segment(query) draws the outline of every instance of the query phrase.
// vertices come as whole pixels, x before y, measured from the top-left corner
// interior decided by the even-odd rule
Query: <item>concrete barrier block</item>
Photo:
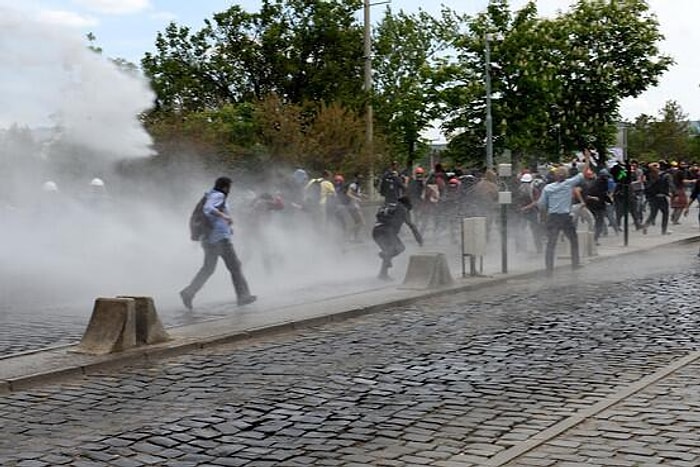
[[[426,253],[422,254],[412,255],[409,260],[407,271],[401,288],[420,289],[433,289],[452,284],[453,280],[446,257],[443,253]]]
[[[576,233],[578,233],[579,243],[581,251],[581,255],[584,257],[588,257],[597,256],[597,247],[594,238],[594,233],[589,231],[580,231]]]
[[[88,326],[76,351],[89,354],[100,355],[123,351],[136,346],[136,339],[135,300],[127,298],[96,298],[94,305],[92,315]]]
[[[153,298],[146,296],[128,296],[124,295],[117,298],[124,298],[133,299],[135,303],[136,341],[138,345],[149,345],[164,342],[170,340],[170,338],[157,314]]]

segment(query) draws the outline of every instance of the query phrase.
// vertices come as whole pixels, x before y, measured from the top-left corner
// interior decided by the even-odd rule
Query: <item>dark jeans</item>
[[[571,214],[548,214],[546,222],[547,240],[545,259],[546,270],[552,272],[554,265],[554,260],[557,241],[560,232],[564,232],[570,243],[571,249],[572,264],[575,268],[580,265],[578,238]]]
[[[667,197],[662,195],[663,196],[657,196],[649,197],[648,200],[650,209],[650,213],[648,218],[644,225],[645,228],[654,223],[658,212],[661,211],[662,215],[662,220],[661,231],[663,235],[667,232],[669,217],[669,203]]]
[[[242,273],[241,264],[236,254],[232,243],[230,239],[225,239],[213,244],[202,242],[204,253],[204,263],[192,281],[182,292],[192,298],[203,286],[215,270],[219,256],[221,257],[230,273],[234,288],[238,299],[244,299],[250,295],[249,288],[246,280]]]
[[[594,209],[589,208],[594,218],[594,239],[596,243],[606,230],[605,225],[607,218],[605,207],[604,205],[603,208],[597,207]]]
[[[373,228],[372,235],[374,240],[381,250],[380,255],[383,261],[380,274],[386,274],[390,266],[391,268],[391,259],[401,253],[405,250],[405,246],[398,236],[390,227],[381,225],[383,226],[376,226]]]

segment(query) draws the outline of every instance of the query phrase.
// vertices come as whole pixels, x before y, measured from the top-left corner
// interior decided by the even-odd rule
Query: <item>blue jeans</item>
[[[204,251],[204,263],[191,282],[182,292],[190,297],[194,297],[197,292],[201,289],[215,270],[219,256],[223,259],[225,265],[230,273],[232,281],[238,300],[244,299],[250,295],[249,288],[246,280],[242,273],[241,264],[236,254],[232,242],[227,238],[212,244],[206,242],[202,242],[202,246]]]

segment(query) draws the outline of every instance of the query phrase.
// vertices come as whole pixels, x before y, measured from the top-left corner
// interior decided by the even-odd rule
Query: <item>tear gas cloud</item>
[[[24,14],[0,7],[0,27],[3,31],[0,43],[0,59],[3,64],[3,72],[0,78],[4,96],[0,110],[0,128],[12,125],[39,127],[53,126],[63,142],[82,146],[86,149],[117,157],[136,157],[150,154],[150,136],[140,127],[138,114],[148,109],[153,101],[153,93],[144,81],[119,71],[113,63],[87,48],[85,39],[77,35],[71,35],[59,27],[32,21]]]
[[[177,292],[188,283],[202,263],[201,247],[188,238],[187,220],[194,204],[220,173],[207,173],[188,161],[198,159],[194,155],[180,154],[171,165],[145,175],[137,168],[127,172],[118,168],[126,161],[145,164],[154,153],[150,137],[140,124],[137,116],[150,108],[154,96],[143,77],[120,70],[112,62],[87,48],[85,40],[74,32],[36,22],[21,13],[0,7],[0,59],[5,66],[0,81],[4,93],[0,112],[0,319],[9,320],[13,314],[46,314],[68,305],[88,319],[94,297],[125,294],[154,296],[159,309],[182,309]],[[323,281],[330,283],[354,277],[372,277],[377,265],[376,255],[368,263],[362,255],[341,255],[338,246],[313,233],[316,226],[298,222],[290,229],[290,218],[299,219],[299,211],[271,218],[263,233],[250,228],[245,221],[249,192],[234,176],[234,190],[230,197],[234,216],[234,242],[253,293],[272,296]],[[218,300],[234,303],[236,296],[222,263],[195,300],[195,305]],[[267,182],[254,190],[273,190]],[[105,185],[90,182],[98,177]]]

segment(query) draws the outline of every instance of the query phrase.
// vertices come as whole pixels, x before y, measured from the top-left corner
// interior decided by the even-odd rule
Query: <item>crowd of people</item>
[[[693,203],[700,200],[700,171],[697,166],[665,160],[647,163],[632,161],[628,165],[613,161],[595,165],[593,156],[587,150],[570,162],[532,169],[525,168],[508,177],[500,177],[492,170],[447,169],[439,163],[428,169],[420,165],[407,169],[394,162],[372,183],[381,201],[369,200],[367,182],[360,173],[350,176],[325,170],[314,177],[300,167],[270,185],[240,186],[225,177],[219,178],[205,197],[204,212],[214,226],[211,236],[203,239],[204,261],[201,269],[180,295],[185,306],[192,309],[194,296],[213,272],[218,258],[222,258],[230,272],[240,306],[255,301],[246,281],[240,261],[233,246],[232,227],[233,220],[247,247],[259,253],[266,271],[272,271],[284,255],[271,232],[271,225],[286,232],[303,232],[299,238],[312,244],[322,242],[346,249],[348,245],[373,240],[379,251],[379,278],[388,280],[393,259],[405,250],[400,229],[406,224],[419,246],[425,241],[454,243],[461,241],[461,220],[470,217],[486,218],[486,242],[500,235],[499,191],[512,193],[512,203],[508,205],[509,238],[514,240],[516,251],[544,254],[546,270],[553,271],[556,244],[562,233],[569,239],[573,267],[580,266],[577,230],[588,230],[597,244],[603,236],[620,234],[626,212],[631,226],[645,236],[657,225],[662,236],[672,234],[670,227],[683,221]],[[101,179],[90,180],[83,203],[102,212],[111,200]],[[41,188],[41,202],[56,201],[61,193],[56,183],[48,181]],[[57,211],[43,206],[46,212]]]
[[[622,232],[625,212],[634,229],[646,235],[652,226],[659,225],[661,235],[672,234],[669,225],[679,224],[698,194],[700,171],[697,166],[665,160],[641,164],[633,159],[628,166],[618,161],[600,161],[586,149],[569,163],[554,164],[534,170],[525,168],[512,177],[498,177],[493,170],[447,170],[439,163],[430,169],[419,166],[405,170],[396,160],[376,179],[375,188],[382,200],[376,214],[372,219],[364,219],[362,205],[366,199],[362,176],[356,175],[347,181],[343,175],[325,171],[317,178],[312,178],[302,169],[296,169],[286,192],[280,191],[275,195],[265,194],[265,201],[256,208],[265,212],[291,207],[329,238],[344,242],[361,241],[365,232],[369,232],[380,251],[381,264],[379,278],[387,278],[392,259],[406,249],[400,235],[402,225],[408,226],[419,246],[427,239],[452,242],[460,241],[460,219],[471,217],[486,218],[487,242],[499,232],[499,191],[512,192],[512,203],[508,208],[516,250],[531,250],[545,254],[545,266],[549,272],[553,269],[555,247],[561,232],[568,238],[572,249],[572,266],[580,266],[577,230],[591,231],[595,244],[599,244],[601,237]]]
[[[492,171],[445,171],[439,163],[428,175],[422,167],[416,167],[411,174],[402,174],[393,167],[384,174],[379,190],[389,204],[404,194],[410,198],[419,232],[423,234],[448,231],[454,239],[455,227],[462,218],[478,216],[487,218],[487,238],[491,236],[492,227],[498,222],[498,191],[511,191],[513,201],[509,208],[510,219],[514,219],[516,249],[534,248],[538,254],[546,248],[545,264],[548,271],[553,270],[554,250],[560,231],[568,238],[572,248],[572,266],[579,267],[577,230],[582,229],[591,232],[595,243],[599,244],[601,237],[613,232],[618,236],[622,231],[625,212],[634,229],[646,235],[650,227],[658,224],[662,235],[672,234],[668,224],[678,224],[688,215],[691,204],[698,199],[700,184],[700,169],[695,165],[663,160],[641,164],[633,159],[628,166],[619,161],[608,161],[596,166],[588,149],[568,164],[553,164],[540,170],[522,169],[515,177],[500,178]]]

